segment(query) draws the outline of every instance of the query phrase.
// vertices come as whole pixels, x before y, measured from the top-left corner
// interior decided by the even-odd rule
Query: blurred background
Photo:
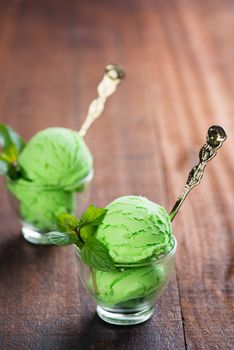
[[[219,124],[226,128],[229,137],[216,159],[209,164],[202,184],[190,195],[173,225],[179,244],[176,274],[173,281],[173,296],[169,293],[158,307],[163,316],[167,302],[179,298],[173,312],[168,311],[167,318],[174,321],[166,326],[172,337],[183,337],[180,309],[182,306],[185,332],[190,349],[216,349],[217,339],[230,336],[230,326],[226,326],[229,314],[221,315],[224,309],[230,310],[230,278],[233,274],[233,174],[234,154],[232,145],[234,126],[234,47],[233,43],[234,21],[234,2],[230,0],[39,0],[9,0],[0,2],[0,122],[9,124],[28,140],[39,130],[52,126],[62,126],[78,130],[86,116],[89,104],[97,94],[96,89],[106,65],[111,62],[123,65],[128,75],[117,91],[108,101],[104,114],[93,126],[85,139],[93,154],[95,163],[95,175],[92,187],[91,201],[102,207],[117,197],[129,194],[140,194],[170,209],[185,183],[189,169],[198,162],[198,151],[204,143],[208,126]],[[19,237],[19,225],[11,218],[13,213],[7,202],[1,181],[0,204],[2,228],[0,242],[3,246],[14,237]],[[67,264],[73,260],[70,250],[62,250],[51,255],[57,260],[58,270],[65,271]],[[54,318],[64,314],[69,328],[69,313],[64,298],[64,309],[54,311]],[[91,339],[99,342],[98,331],[105,331],[100,324],[95,324],[97,333]],[[78,281],[69,282],[75,296]],[[168,349],[180,348],[180,341],[176,340]],[[54,286],[54,304],[60,291]],[[118,336],[112,332],[112,347]],[[173,325],[178,316],[179,327]],[[60,276],[55,268],[53,276]],[[209,299],[204,292],[209,289]],[[208,326],[208,333],[202,330]],[[151,347],[157,344],[152,340]],[[42,270],[47,266],[40,265]],[[58,257],[61,253],[64,259]]]
[[[94,197],[103,205],[117,195],[128,192],[139,192],[162,202],[163,183],[158,183],[157,175],[158,167],[168,167],[168,186],[172,187],[167,195],[171,204],[180,189],[174,187],[172,178],[177,176],[182,185],[189,165],[186,161],[187,157],[192,157],[191,163],[197,159],[197,150],[205,136],[207,127],[218,122],[229,130],[233,127],[233,107],[234,71],[233,66],[234,52],[232,43],[233,21],[233,1],[149,1],[74,1],[44,1],[1,1],[0,22],[1,47],[0,45],[1,79],[0,121],[10,124],[28,140],[38,130],[51,126],[62,126],[78,129],[85,117],[90,102],[96,95],[96,87],[102,76],[105,65],[110,62],[122,63],[127,73],[127,78],[118,91],[108,104],[105,114],[93,127],[87,137],[87,141],[94,154],[97,171],[96,184],[99,188]],[[106,184],[105,188],[100,188],[100,180]],[[226,156],[230,159],[231,149]],[[164,198],[163,205],[169,205]]]

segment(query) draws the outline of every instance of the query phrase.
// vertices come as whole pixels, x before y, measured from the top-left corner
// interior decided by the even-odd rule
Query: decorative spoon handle
[[[212,158],[216,156],[218,147],[220,148],[227,137],[225,130],[220,126],[211,126],[208,130],[206,141],[206,143],[201,149],[199,153],[199,161],[198,165],[194,166],[191,170],[189,174],[188,179],[184,188],[177,200],[169,215],[170,215],[171,222],[173,220],[178,211],[191,189],[196,186],[201,182],[204,172],[204,170],[207,164]]]
[[[122,81],[125,76],[125,73],[123,69],[120,65],[112,64],[108,64],[105,69],[105,74],[97,89],[98,93],[98,97],[92,101],[89,107],[87,116],[79,132],[82,137],[84,137],[89,129],[93,123],[102,113],[104,109],[107,98],[113,94],[116,90],[118,85]]]

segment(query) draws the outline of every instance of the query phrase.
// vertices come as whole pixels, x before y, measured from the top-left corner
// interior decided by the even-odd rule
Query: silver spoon
[[[98,97],[91,102],[89,106],[88,112],[84,122],[81,127],[79,133],[83,138],[91,126],[96,119],[101,116],[104,109],[107,98],[113,94],[116,90],[120,82],[124,79],[125,75],[124,69],[120,65],[114,64],[108,64],[105,69],[105,73],[103,79],[99,84],[97,89],[98,93]]]
[[[204,172],[204,170],[207,164],[212,158],[216,156],[218,147],[220,148],[227,137],[225,130],[220,126],[214,126],[209,127],[208,131],[205,145],[201,149],[199,153],[199,158],[200,160],[198,164],[192,168],[189,174],[188,179],[184,188],[177,200],[169,215],[171,220],[173,220],[184,201],[191,189],[196,186],[201,182]]]

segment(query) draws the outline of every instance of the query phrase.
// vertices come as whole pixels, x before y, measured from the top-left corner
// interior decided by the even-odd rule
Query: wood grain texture
[[[91,200],[102,207],[118,196],[129,194],[142,194],[170,209],[183,186],[189,170],[198,160],[198,150],[204,142],[207,129],[211,124],[222,124],[227,130],[229,137],[215,159],[208,166],[202,184],[192,192],[173,224],[178,243],[176,270],[166,292],[158,303],[156,313],[150,321],[139,326],[122,328],[105,324],[95,314],[95,307],[79,282],[72,248],[38,247],[26,243],[20,235],[20,226],[9,205],[2,180],[0,184],[0,349],[31,349],[35,350],[74,349],[89,350],[166,349],[212,350],[233,348],[233,258],[234,245],[233,194],[234,190],[233,173],[234,155],[232,148],[234,125],[233,99],[234,89],[234,50],[233,41],[234,19],[234,2],[226,0],[138,0],[132,1],[96,0],[40,0],[0,1],[0,121],[11,125],[27,139],[39,130],[51,126],[79,128],[87,110],[88,104],[96,95],[96,87],[107,62],[122,63],[127,72],[126,80],[108,104],[104,115],[95,125],[86,138],[95,158],[95,177],[93,182]]]

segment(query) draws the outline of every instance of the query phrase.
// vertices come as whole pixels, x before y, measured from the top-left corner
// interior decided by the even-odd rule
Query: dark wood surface
[[[156,313],[150,321],[134,327],[119,327],[106,324],[95,315],[95,305],[85,293],[79,281],[72,248],[36,247],[24,241],[20,233],[20,226],[8,202],[2,180],[0,184],[0,349],[48,350],[61,349],[119,350],[138,349],[172,350],[189,349],[225,350],[233,349],[233,263],[234,241],[233,199],[234,189],[233,175],[234,87],[234,2],[230,0],[175,0],[171,1],[159,0],[99,0],[57,0],[49,1],[9,0],[0,2],[0,121],[11,125],[27,139],[39,130],[51,126],[79,128],[86,113],[90,100],[96,96],[96,87],[107,62],[123,63],[128,77],[108,104],[104,116],[95,125],[86,138],[95,159],[95,178],[93,182],[91,200],[101,206],[124,194],[139,194],[144,195],[170,209],[183,186],[189,170],[197,161],[198,150],[204,142],[207,128],[213,124],[222,124],[227,130],[229,138],[215,159],[208,166],[202,184],[191,193],[173,225],[178,244],[176,270],[165,293],[157,305]]]

